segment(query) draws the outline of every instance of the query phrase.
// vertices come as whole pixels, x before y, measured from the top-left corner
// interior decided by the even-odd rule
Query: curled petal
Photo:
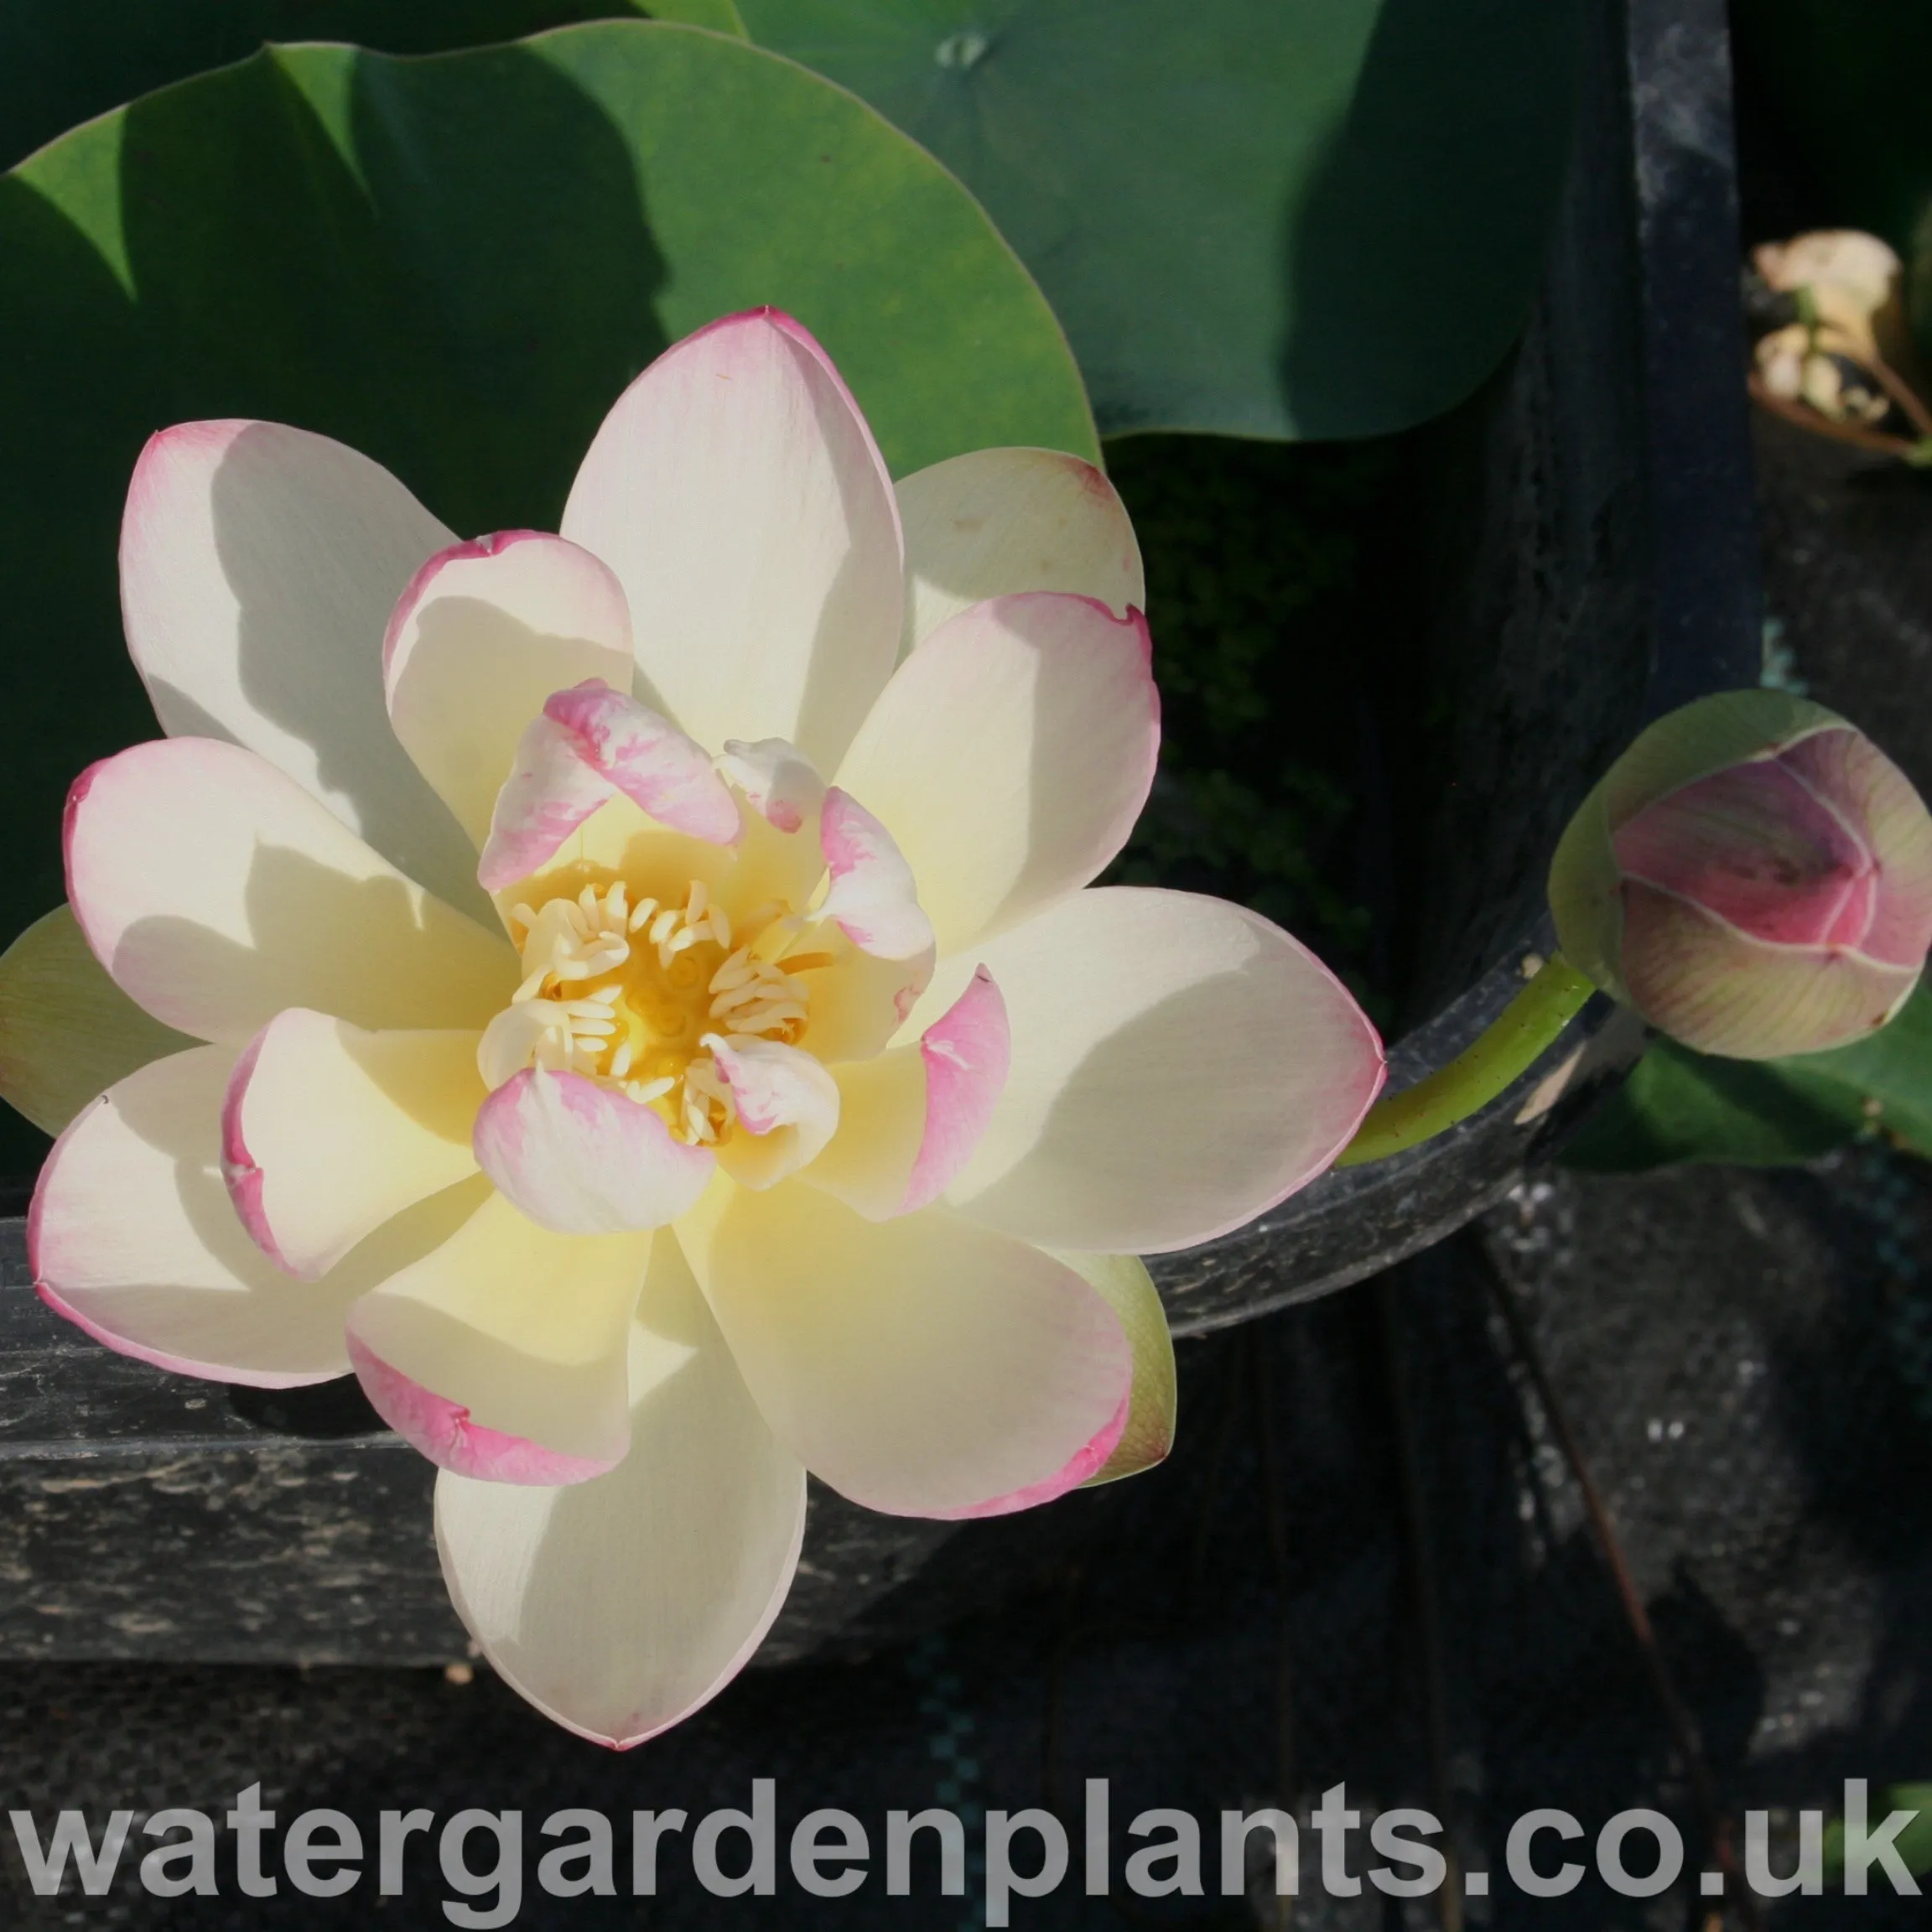
[[[985,1130],[1010,1070],[1010,1038],[1004,1001],[989,972],[981,966],[953,1006],[927,1029],[918,1042],[842,1067],[837,1076],[842,1097],[839,1133],[805,1177],[875,1221],[911,1212],[936,1201],[965,1165]]]
[[[719,1072],[730,1090],[739,1125],[755,1139],[749,1143],[735,1135],[719,1150],[719,1163],[735,1182],[755,1189],[771,1187],[815,1158],[836,1131],[839,1116],[840,1091],[832,1075],[810,1054],[775,1041],[742,1035],[729,1040],[714,1038],[711,1045]]]
[[[746,904],[771,901],[801,906],[808,901],[824,876],[818,820],[827,787],[815,767],[790,742],[769,738],[753,744],[729,740],[716,762],[720,773],[739,792],[745,806],[744,833],[736,853],[737,887]]]
[[[716,845],[729,845],[740,835],[739,816],[730,791],[700,746],[654,712],[595,679],[551,696],[517,744],[514,769],[497,799],[477,875],[488,890],[496,891],[533,873],[606,799],[621,793],[658,823]]]
[[[930,949],[905,960],[875,958],[859,948],[835,928],[827,937],[834,956],[834,966],[814,975],[807,1031],[801,1043],[827,1065],[870,1058],[883,1052],[909,1016],[932,977],[934,961]]]
[[[486,1088],[493,1093],[532,1064],[538,1048],[551,1038],[556,1010],[554,1003],[538,998],[516,1001],[499,1012],[479,1036],[475,1061]]]
[[[783,1603],[798,1557],[805,1512],[804,1471],[766,1426],[673,1239],[659,1235],[629,1339],[630,1452],[610,1473],[569,1488],[518,1488],[444,1473],[436,1485],[436,1531],[443,1568],[454,1607],[496,1671],[526,1699],[579,1735],[624,1749],[672,1727],[714,1696],[751,1657]]]
[[[884,826],[847,793],[834,787],[826,792],[821,813],[821,849],[832,884],[819,913],[836,924],[857,947],[877,958],[896,960],[911,959],[932,948],[932,925],[921,908],[911,870]]]
[[[713,1047],[719,1070],[730,1088],[740,1124],[757,1136],[807,1122],[815,1135],[828,1138],[837,1117],[836,1088],[812,1056],[777,1041],[754,1036],[740,1036],[733,1040],[714,1039]]]
[[[593,678],[627,689],[632,675],[629,615],[621,589],[604,564],[561,537],[513,530],[441,549],[418,570],[392,614],[383,643],[384,681],[390,720],[397,739],[479,848],[487,835],[496,795],[512,770],[520,736],[551,694]]]
[[[541,1228],[477,1181],[481,1202],[444,1244],[393,1275],[353,1306],[347,1322],[352,1359],[371,1400],[387,1421],[439,1465],[502,1481],[547,1483],[582,1480],[619,1462],[627,1444],[626,1336],[648,1263],[652,1238],[647,1233],[570,1239]]]
[[[1005,1002],[989,972],[982,965],[953,1006],[922,1036],[919,1051],[927,1083],[926,1114],[917,1153],[902,1211],[911,1211],[937,1198],[976,1150],[1007,1080],[1010,1061],[1010,1032]]]
[[[356,1297],[446,1240],[480,1197],[457,1187],[391,1220],[316,1283],[294,1284],[251,1240],[230,1205],[221,1166],[221,1108],[236,1057],[231,1049],[208,1045],[155,1061],[122,1081],[75,1116],[44,1164],[29,1219],[27,1246],[38,1291],[49,1306],[112,1349],[176,1373],[273,1389],[318,1382],[348,1373],[344,1318]]]
[[[731,844],[739,833],[738,814],[725,787],[699,745],[628,695],[592,680],[555,693],[545,703],[543,716],[570,736],[579,756],[607,777],[612,787],[660,823],[714,844]]]
[[[288,1270],[311,1280],[333,1266],[358,1242],[408,1207],[475,1173],[470,1126],[485,1093],[476,1068],[476,1035],[468,1031],[371,1032],[311,1010],[292,1009],[278,1016],[245,1050],[231,1079],[222,1109],[223,1169],[236,1212],[264,1253]]]
[[[691,1206],[709,1181],[714,1160],[707,1150],[678,1142],[655,1109],[578,1074],[527,1067],[491,1093],[476,1115],[473,1143],[476,1161],[505,1196],[539,1226],[562,1235],[599,1235],[653,1228],[668,1223]]]
[[[728,740],[717,762],[719,771],[744,794],[746,802],[778,831],[787,834],[798,833],[818,813],[825,797],[826,785],[813,765],[786,740],[768,738],[752,744]]]
[[[583,1483],[615,1467],[624,1452],[619,1446],[592,1457],[557,1452],[528,1437],[506,1433],[475,1421],[468,1406],[440,1395],[378,1357],[351,1327],[347,1337],[348,1357],[371,1406],[389,1426],[440,1469],[492,1483],[548,1487]]]

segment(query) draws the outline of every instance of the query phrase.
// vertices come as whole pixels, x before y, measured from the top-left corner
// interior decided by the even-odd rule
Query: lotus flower
[[[191,423],[155,437],[132,478],[121,554],[128,642],[168,736],[96,764],[74,787],[65,828],[70,902],[88,948],[145,1015],[184,1037],[80,1110],[45,1164],[31,1215],[32,1265],[44,1298],[110,1346],[184,1373],[277,1387],[356,1372],[380,1414],[439,1466],[436,1532],[454,1602],[495,1667],[537,1706],[582,1735],[630,1745],[702,1704],[752,1654],[784,1598],[800,1549],[808,1472],[873,1509],[953,1519],[1014,1509],[1159,1459],[1171,1429],[1171,1357],[1140,1253],[1182,1247],[1236,1226],[1304,1184],[1346,1144],[1384,1075],[1376,1035],[1341,985],[1292,938],[1239,906],[1166,891],[1086,889],[1121,845],[1149,790],[1159,733],[1137,549],[1119,499],[1090,465],[1037,449],[981,450],[891,483],[857,404],[808,333],[770,310],[724,319],[670,349],[621,396],[583,460],[556,537],[521,530],[460,543],[377,465],[322,437],[266,423]],[[102,1010],[57,916],[10,984],[70,976],[75,1012]],[[61,1031],[17,1012],[7,1052],[57,1088]]]
[[[1823,1050],[1862,1038],[1896,1014],[1916,984],[1932,940],[1932,818],[1904,776],[1861,732],[1825,708],[1770,690],[1720,693],[1666,716],[1641,735],[1579,809],[1558,849],[1549,886],[1562,952],[1577,969],[1673,1037],[1703,1052],[1765,1059]]]

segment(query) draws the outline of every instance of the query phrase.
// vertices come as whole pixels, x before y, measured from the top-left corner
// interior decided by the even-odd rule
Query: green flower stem
[[[1426,1141],[1477,1112],[1505,1090],[1556,1039],[1597,989],[1559,954],[1552,954],[1493,1024],[1454,1061],[1410,1087],[1379,1100],[1368,1112],[1355,1137],[1335,1163],[1338,1168],[1385,1158]]]

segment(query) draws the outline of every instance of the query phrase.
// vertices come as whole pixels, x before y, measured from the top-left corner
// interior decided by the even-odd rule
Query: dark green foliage
[[[1571,0],[739,0],[750,36],[850,87],[932,152],[974,191],[1041,283],[1070,335],[1104,434],[1164,428],[1271,437],[1360,437],[1400,429],[1441,412],[1472,391],[1505,353],[1529,311],[1571,143],[1583,8]]]
[[[1757,1062],[1701,1055],[1668,1040],[1654,1041],[1628,1080],[1570,1145],[1564,1157],[1567,1165],[1597,1171],[1632,1171],[1691,1160],[1773,1165],[1809,1159],[1867,1133],[1879,1133],[1919,1154],[1932,1156],[1932,993],[1921,985],[1896,1019],[1878,1033],[1852,1046],[1820,1053]]]
[[[1369,635],[1362,563],[1373,532],[1388,518],[1395,462],[1388,444],[1288,447],[1219,438],[1147,437],[1109,444],[1109,470],[1134,516],[1147,570],[1150,621],[1162,702],[1163,756],[1155,794],[1112,876],[1125,883],[1163,883],[1237,899],[1282,924],[1361,984],[1372,922],[1355,883],[1358,726],[1350,673],[1359,673]]]
[[[392,55],[422,55],[485,45],[590,19],[647,16],[742,33],[731,0],[0,0],[0,167],[8,167],[72,127],[162,86],[247,57],[266,42],[344,41]]]

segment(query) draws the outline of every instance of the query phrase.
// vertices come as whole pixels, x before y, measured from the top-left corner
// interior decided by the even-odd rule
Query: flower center
[[[798,974],[830,963],[828,955],[790,953],[808,923],[779,903],[761,906],[734,925],[700,880],[689,883],[682,906],[646,897],[632,904],[624,880],[600,891],[593,885],[536,906],[518,903],[510,915],[526,974],[509,1006],[489,1024],[479,1048],[479,1067],[492,1091],[528,1066],[583,1076],[657,1109],[678,1138],[692,1144],[714,1145],[728,1135],[736,1117],[730,1088],[718,1071],[712,1048],[753,1037],[793,1046],[803,1033],[808,1009],[808,989]]]

